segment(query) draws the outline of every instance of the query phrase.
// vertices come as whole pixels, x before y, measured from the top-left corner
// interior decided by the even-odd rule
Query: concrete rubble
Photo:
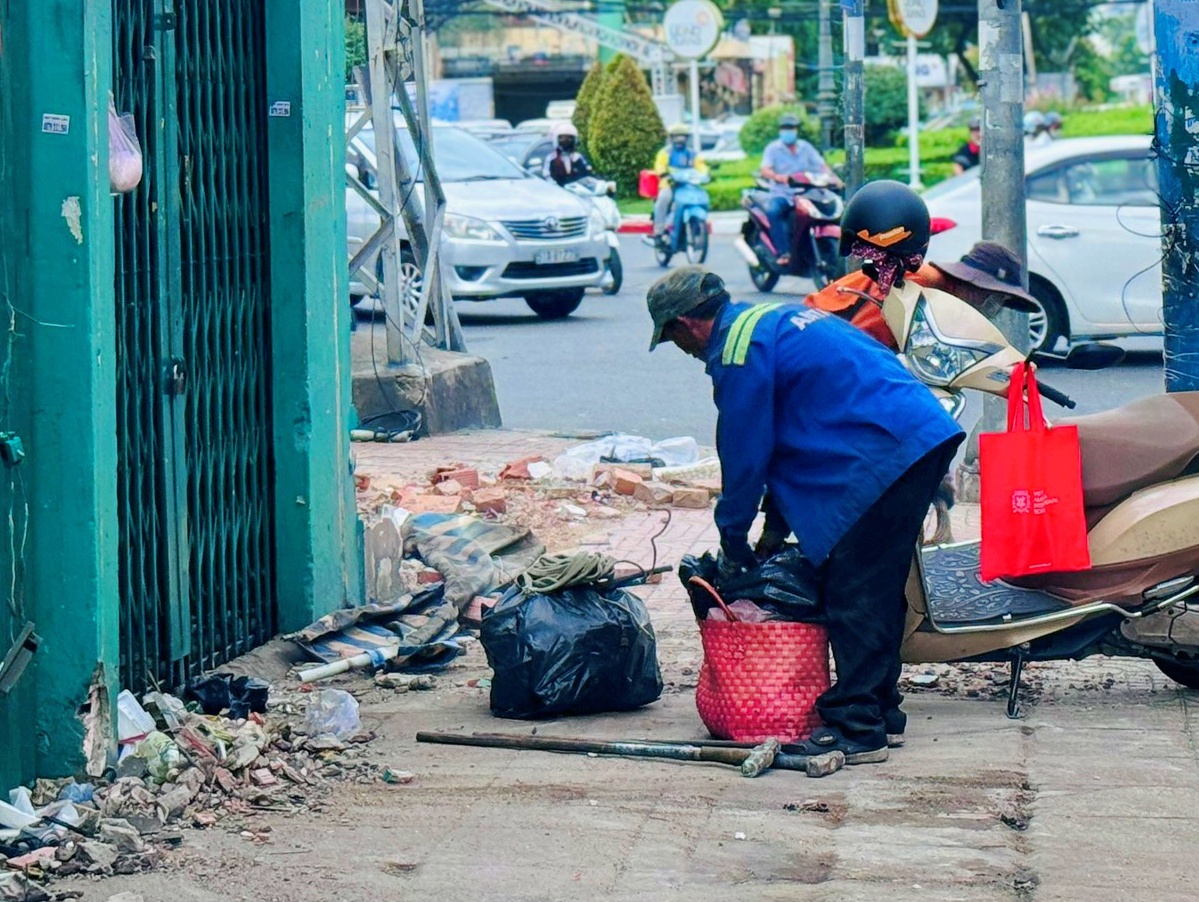
[[[317,695],[304,685],[297,690],[274,693],[266,714],[252,713],[241,721],[188,709],[174,696],[150,694],[160,701],[157,731],[124,746],[118,766],[107,772],[112,778],[81,786],[72,779],[38,781],[29,797],[39,807],[70,799],[71,830],[46,820],[27,829],[39,847],[8,859],[0,854],[0,899],[60,899],[48,889],[49,881],[81,874],[94,878],[138,873],[160,867],[183,839],[179,828],[222,829],[258,844],[271,842],[269,832],[256,828],[253,822],[263,812],[290,814],[323,810],[332,783],[373,783],[382,779],[381,768],[367,760],[364,747],[375,735],[362,730],[343,740],[331,734],[313,735],[306,731],[304,715]],[[430,687],[430,678],[396,675],[378,684],[396,692]]]

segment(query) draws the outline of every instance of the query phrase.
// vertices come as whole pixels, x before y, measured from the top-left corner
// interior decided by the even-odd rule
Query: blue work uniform
[[[823,311],[794,305],[729,303],[720,316],[709,344],[707,370],[713,381],[718,413],[717,442],[722,471],[722,493],[714,515],[726,548],[743,549],[765,490],[797,538],[807,559],[819,566],[858,520],[914,464],[936,448],[964,434],[925,386],[910,375],[893,353],[871,337]]]

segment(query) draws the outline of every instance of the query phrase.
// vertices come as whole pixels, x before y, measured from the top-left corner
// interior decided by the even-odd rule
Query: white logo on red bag
[[[1039,489],[1034,492],[1023,490],[1016,490],[1012,495],[1012,512],[1018,514],[1028,514],[1041,515],[1045,514],[1050,506],[1059,503],[1060,498],[1048,495],[1044,490]]]

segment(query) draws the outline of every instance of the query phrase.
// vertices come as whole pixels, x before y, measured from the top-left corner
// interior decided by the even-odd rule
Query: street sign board
[[[911,36],[922,38],[930,32],[936,20],[938,9],[938,0],[888,0],[888,12],[892,23],[905,38]]]
[[[723,28],[723,18],[720,11],[711,0],[678,0],[667,9],[664,19],[665,40],[667,45],[676,56],[686,59],[698,59],[706,55],[716,44]]]

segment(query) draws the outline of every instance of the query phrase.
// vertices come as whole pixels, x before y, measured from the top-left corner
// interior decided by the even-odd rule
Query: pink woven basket
[[[816,624],[785,622],[749,623],[737,621],[715,589],[697,577],[691,580],[707,589],[729,617],[729,621],[699,620],[704,656],[697,687],[696,704],[701,720],[716,738],[755,743],[772,737],[789,743],[807,738],[822,723],[815,709],[815,700],[830,687],[827,631]]]

